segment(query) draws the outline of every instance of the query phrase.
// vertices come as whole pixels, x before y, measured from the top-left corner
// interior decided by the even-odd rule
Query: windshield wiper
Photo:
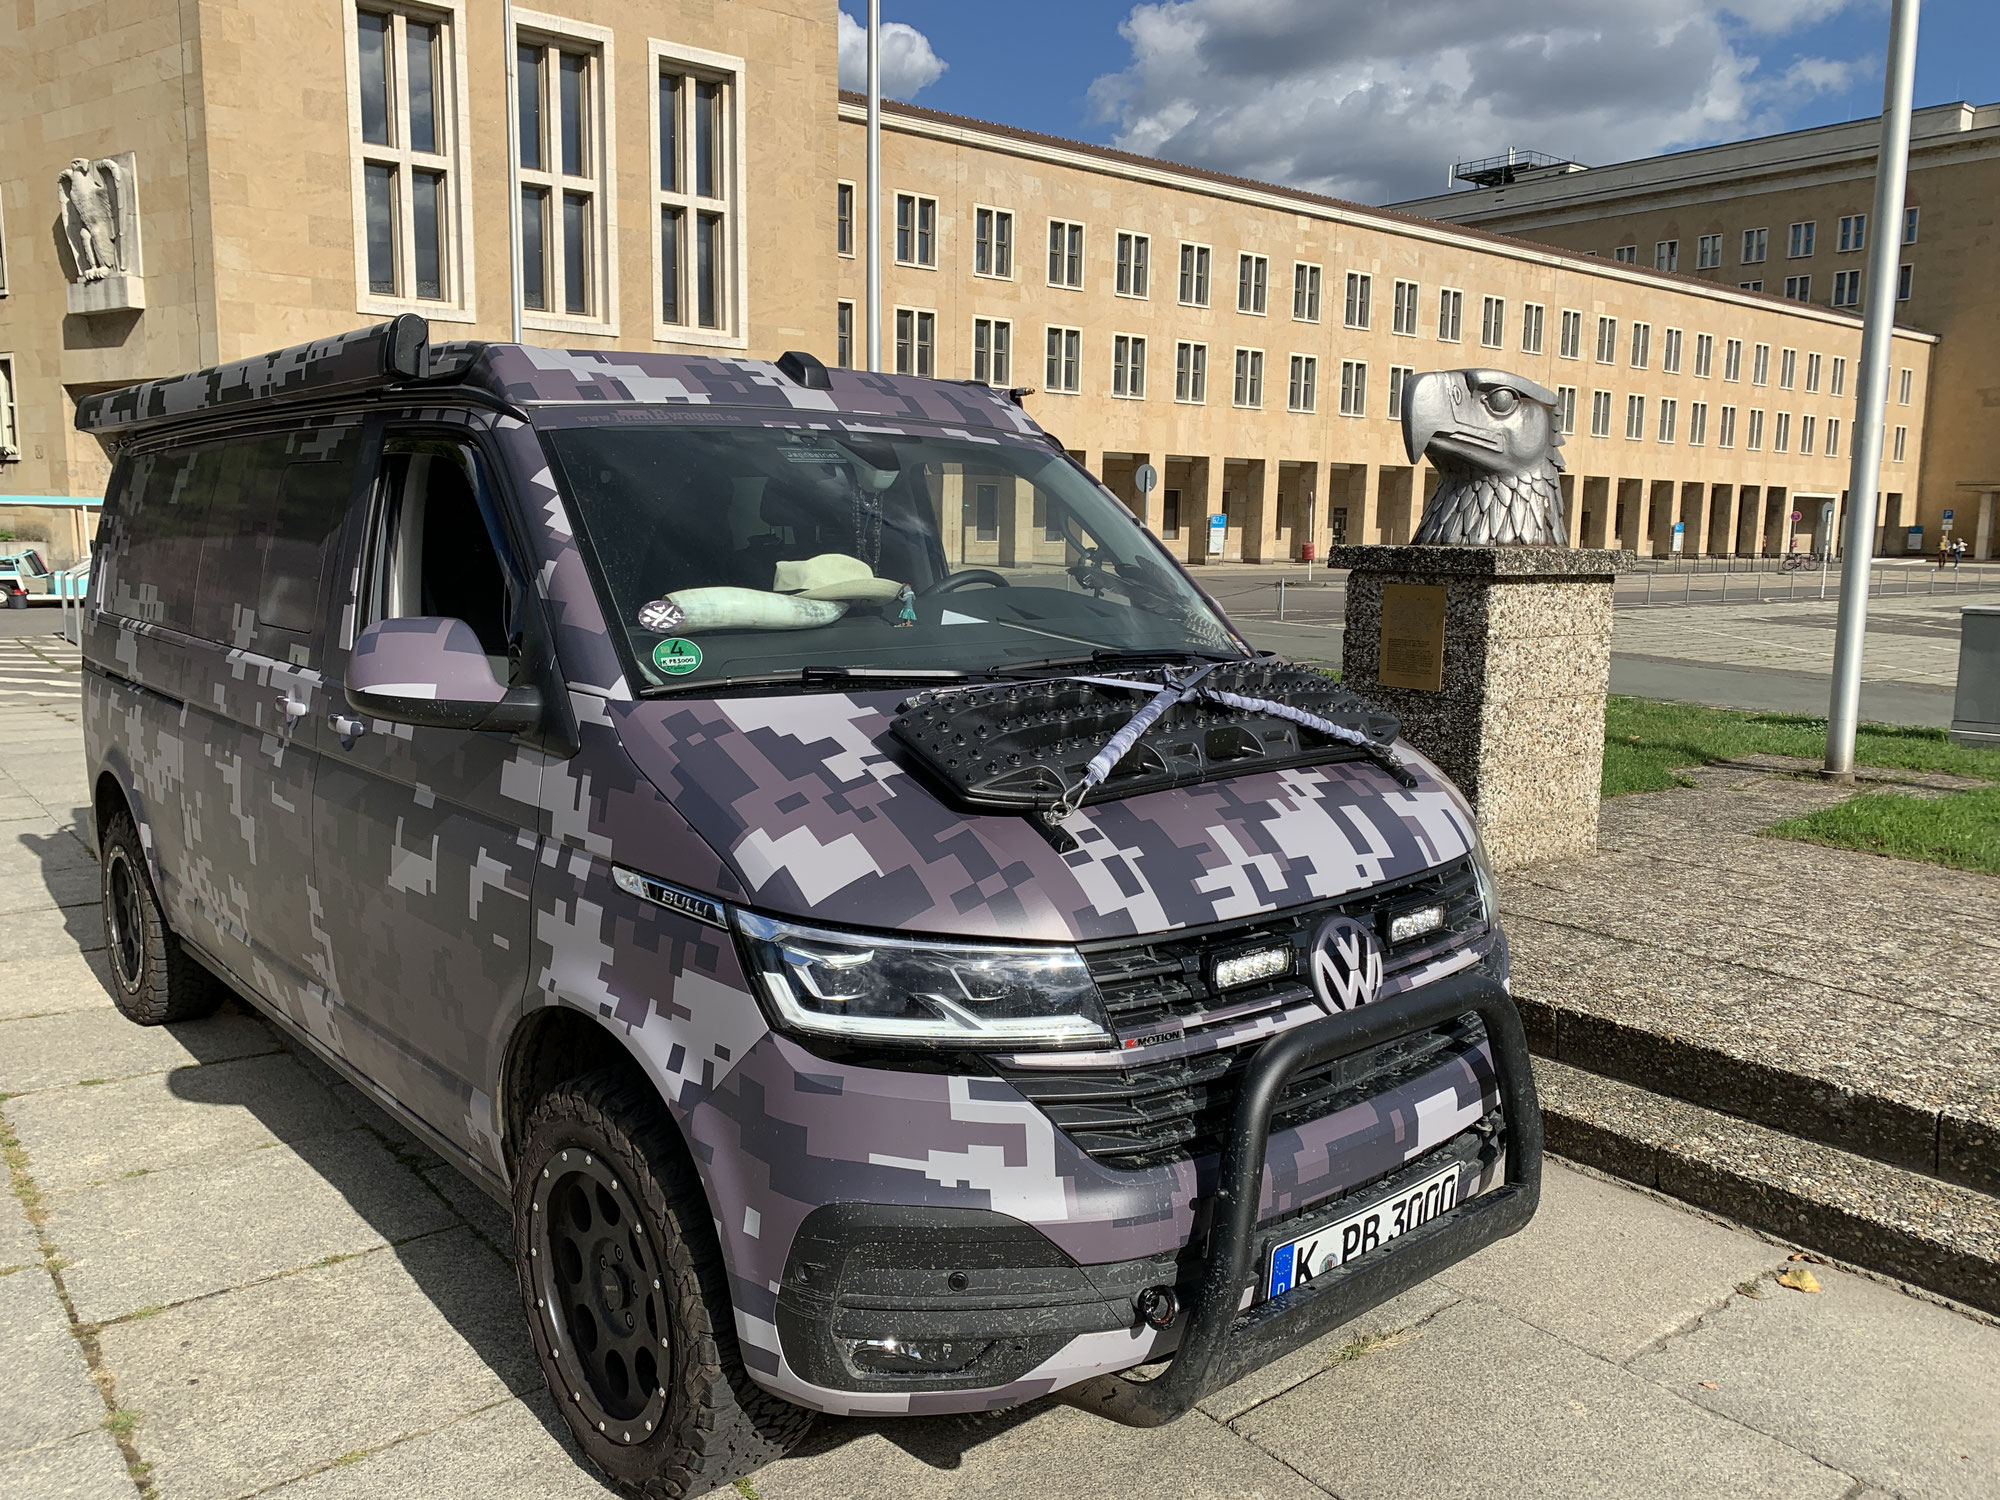
[[[997,664],[987,670],[987,675],[1004,676],[1027,672],[1087,670],[1113,664],[1175,664],[1250,661],[1251,657],[1187,649],[1145,649],[1099,648],[1087,654]]]
[[[966,681],[968,673],[954,669],[830,667],[808,667],[780,672],[734,675],[650,686],[641,690],[640,697],[694,696],[765,687],[813,689],[839,687],[886,687],[904,684],[928,685]]]

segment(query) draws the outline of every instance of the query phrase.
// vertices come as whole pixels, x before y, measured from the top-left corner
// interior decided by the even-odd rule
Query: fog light
[[[1267,979],[1289,972],[1293,966],[1294,950],[1288,945],[1242,954],[1216,961],[1213,971],[1213,985],[1218,990],[1225,990]]]
[[[992,1347],[991,1342],[904,1341],[895,1339],[846,1340],[850,1359],[856,1369],[865,1374],[892,1375],[943,1375],[957,1373],[977,1362]]]
[[[1401,914],[1392,918],[1390,926],[1390,941],[1392,945],[1402,943],[1440,929],[1444,924],[1444,908],[1440,905],[1433,905]]]

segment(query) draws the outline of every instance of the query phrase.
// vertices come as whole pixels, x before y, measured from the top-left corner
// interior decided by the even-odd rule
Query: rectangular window
[[[1142,234],[1119,232],[1116,237],[1116,265],[1115,290],[1118,295],[1143,299],[1149,296],[1150,237]]]
[[[852,183],[840,182],[836,186],[836,247],[838,256],[851,257],[855,254],[854,239],[854,215],[855,189]],[[669,99],[670,78],[663,74],[661,85],[662,123],[661,128],[662,188],[671,187],[673,182],[673,169],[670,165],[674,145],[671,128],[666,122],[672,115]]]
[[[1820,390],[1822,369],[1822,356],[1817,353],[1809,353],[1806,362],[1805,390],[1809,393],[1816,393]]]
[[[1580,358],[1580,341],[1583,316],[1578,310],[1563,310],[1561,317],[1559,352],[1561,358],[1574,360]]]
[[[1365,416],[1367,393],[1367,367],[1365,363],[1354,361],[1342,361],[1340,413],[1344,416]]]
[[[1628,440],[1643,440],[1645,425],[1645,399],[1641,394],[1628,395],[1626,428],[1625,435]]]
[[[562,255],[565,313],[572,316],[588,316],[591,311],[592,204],[592,195],[565,191],[563,196]]]
[[[1779,388],[1787,390],[1795,389],[1797,367],[1797,351],[1793,349],[1781,349],[1780,354]]]
[[[1811,279],[1810,275],[1800,275],[1786,277],[1784,294],[1789,300],[1810,301],[1811,295],[1810,291]]]
[[[524,185],[521,191],[522,287],[524,308],[541,311],[547,307],[548,248],[547,189]]]
[[[1418,333],[1418,283],[1399,280],[1394,283],[1394,301],[1392,321],[1392,333],[1414,336]]]
[[[1556,391],[1557,397],[1555,416],[1558,431],[1565,435],[1574,435],[1576,428],[1577,389],[1572,386],[1559,386]]]
[[[17,459],[20,448],[13,362],[11,358],[0,358],[0,456]]]
[[[1320,319],[1322,269],[1318,264],[1294,263],[1293,317],[1296,321],[1317,323]]]
[[[1898,281],[1897,300],[1902,301],[1910,300],[1913,288],[1913,264],[1905,263],[1900,266]]]
[[[1762,292],[1764,284],[1761,280],[1739,282],[1739,289],[1755,292]]]
[[[1691,402],[1687,435],[1687,441],[1690,446],[1701,446],[1705,444],[1707,427],[1708,405],[1704,402]]]
[[[1810,257],[1814,252],[1816,232],[1816,221],[1805,221],[1791,224],[1789,232],[1788,258],[1799,258]]]
[[[1839,221],[1838,248],[1840,252],[1861,251],[1865,246],[1866,214],[1841,216]]]
[[[1121,335],[1115,335],[1113,339],[1113,364],[1112,395],[1136,400],[1145,396],[1146,341],[1144,337]]]
[[[1496,348],[1501,346],[1504,338],[1505,304],[1503,299],[1488,296],[1483,298],[1481,343],[1483,347]]]
[[[1697,270],[1718,268],[1722,262],[1722,237],[1719,233],[1699,236],[1697,254]]]
[[[1718,430],[1717,445],[1722,448],[1733,448],[1735,443],[1737,409],[1733,406],[1725,406],[1720,409]]]
[[[1654,253],[1654,268],[1663,271],[1678,271],[1679,241],[1675,239],[1656,242]]]
[[[1051,326],[1046,329],[1046,352],[1045,389],[1052,392],[1075,393],[1080,390],[1080,329]]]
[[[1613,257],[1615,262],[1626,264],[1636,264],[1638,251],[1636,244],[1614,247]]]
[[[1916,243],[1918,238],[1919,220],[1919,208],[1915,206],[1907,206],[1904,211],[1904,222],[1902,243],[1906,245]]]
[[[1263,374],[1263,351],[1239,348],[1235,352],[1235,373],[1233,395],[1234,404],[1239,407],[1255,408],[1262,406]]]
[[[1631,329],[1630,354],[1630,364],[1633,369],[1646,369],[1649,363],[1651,330],[1650,324],[1642,322],[1633,322]]]
[[[992,208],[976,208],[974,215],[974,234],[975,275],[1012,279],[1013,213]]]
[[[1184,305],[1206,307],[1210,305],[1210,272],[1211,252],[1209,246],[1184,243],[1180,245],[1179,301]]]
[[[932,312],[902,308],[897,308],[894,314],[895,338],[894,367],[895,373],[930,378],[935,374],[935,316]]]
[[[1846,357],[1836,356],[1832,361],[1831,376],[1829,390],[1830,395],[1837,397],[1844,396],[1845,379],[1847,363]]]
[[[1746,448],[1754,451],[1762,449],[1765,412],[1760,409],[1752,409],[1748,415],[1748,425],[1746,443]]]
[[[1913,391],[1913,369],[1905,367],[1899,371],[1898,404],[1907,406],[1911,404]]]
[[[1011,385],[1011,321],[981,318],[974,321],[974,350],[973,379],[1004,389]]]
[[[1176,351],[1175,399],[1180,403],[1199,404],[1205,403],[1207,344],[1198,342],[1179,342]]]
[[[1663,398],[1660,403],[1657,433],[1657,441],[1663,444],[1670,444],[1675,441],[1677,424],[1677,400],[1670,398]]]
[[[1743,265],[1761,263],[1766,260],[1768,244],[1768,231],[1764,228],[1743,230],[1740,261]]]
[[[1056,287],[1079,288],[1083,285],[1084,241],[1084,226],[1079,223],[1051,219],[1048,226],[1048,284]]]
[[[1758,343],[1753,346],[1752,377],[1752,384],[1758,386],[1768,385],[1769,373],[1771,346],[1763,343]]]
[[[1829,417],[1826,422],[1824,452],[1827,457],[1838,457],[1841,426],[1840,419]]]
[[[1440,294],[1438,329],[1439,341],[1456,342],[1461,341],[1461,325],[1463,301],[1462,291],[1442,290]]]
[[[1661,368],[1664,373],[1677,374],[1681,372],[1683,339],[1682,330],[1674,328],[1664,330]]]
[[[1310,413],[1316,410],[1316,384],[1317,362],[1313,356],[1292,355],[1290,362],[1290,376],[1288,388],[1288,409],[1294,412]]]
[[[1346,291],[1344,325],[1349,328],[1366,330],[1371,326],[1372,276],[1368,274],[1349,272],[1346,276]]]
[[[1611,428],[1612,392],[1600,390],[1593,393],[1591,435],[1595,438],[1608,438]]]
[[[1908,430],[1906,426],[1899,425],[1894,430],[1892,461],[1899,464],[1906,461],[1907,434]]]
[[[1857,269],[1835,272],[1831,305],[1837,307],[1859,307],[1863,272]]]
[[[1727,341],[1725,347],[1725,358],[1723,379],[1727,382],[1735,382],[1740,380],[1742,351],[1742,340],[1732,338]]]
[[[854,339],[854,303],[840,300],[837,304],[836,319],[836,364],[842,368],[852,368],[854,361],[853,343]]]
[[[1694,373],[1697,378],[1710,378],[1712,371],[1714,341],[1712,335],[1704,334],[1697,334]]]
[[[894,257],[897,263],[935,269],[936,265],[936,199],[913,194],[900,193],[895,196]]]
[[[1791,417],[1791,413],[1778,413],[1775,417],[1773,437],[1773,451],[1779,453],[1789,452]]]
[[[356,160],[361,217],[357,228],[369,307],[381,302],[463,303],[457,262],[461,235],[456,197],[462,143],[456,139],[455,47],[449,18],[439,13],[383,9],[356,10],[357,94],[361,144]]]
[[[1391,365],[1389,371],[1387,397],[1387,415],[1390,420],[1397,421],[1401,419],[1404,387],[1414,372],[1413,367]]]
[[[1816,419],[1813,414],[1801,414],[1799,425],[1800,436],[1799,451],[1805,455],[1811,455],[1814,451]]]
[[[1240,252],[1237,298],[1237,311],[1261,316],[1266,312],[1268,284],[1268,257]]]
[[[1597,324],[1596,362],[1603,364],[1615,364],[1617,352],[1617,324],[1614,318],[1599,316]]]
[[[524,306],[540,313],[601,322],[610,321],[606,296],[609,238],[600,220],[607,201],[605,129],[602,81],[606,77],[601,49],[567,37],[529,35],[524,29],[518,41],[517,70],[521,98],[519,176],[523,187],[523,260],[540,259],[540,275],[524,288]],[[533,214],[527,211],[530,198],[537,200]],[[702,249],[697,231],[697,262]]]
[[[1524,303],[1522,311],[1522,352],[1540,355],[1543,351],[1544,306],[1533,303]]]

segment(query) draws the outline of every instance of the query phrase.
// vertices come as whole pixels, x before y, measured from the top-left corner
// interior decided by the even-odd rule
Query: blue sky
[[[936,108],[1377,202],[1439,190],[1451,159],[1520,145],[1598,162],[1868,115],[1879,111],[1888,0],[1548,0],[1518,8],[1476,0],[1133,0],[884,0],[884,20],[916,29],[945,68],[910,97]],[[2000,5],[1993,0],[1929,0],[1920,34],[1916,103],[2000,101]],[[934,74],[920,42],[904,37],[905,79]],[[843,9],[862,19],[865,4],[842,0]]]

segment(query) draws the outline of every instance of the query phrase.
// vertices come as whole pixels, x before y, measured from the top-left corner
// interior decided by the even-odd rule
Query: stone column
[[[1406,741],[1436,762],[1473,803],[1488,847],[1502,868],[1587,853],[1595,849],[1615,574],[1636,561],[1629,551],[1540,547],[1353,546],[1331,549],[1330,564],[1349,569],[1342,678],[1347,685],[1401,720]],[[1436,687],[1384,684],[1384,667],[1393,683],[1415,683],[1434,670]],[[1384,651],[1385,601],[1390,651]]]
[[[1282,560],[1279,551],[1278,484],[1278,464],[1274,460],[1255,459],[1246,461],[1242,471],[1245,501],[1242,517],[1241,560],[1248,562],[1270,563]]]
[[[1762,488],[1754,485],[1743,485],[1738,488],[1739,499],[1735,538],[1735,551],[1738,556],[1757,557],[1761,547],[1761,520],[1764,501]]]
[[[1182,491],[1180,524],[1182,529],[1183,557],[1189,564],[1200,565],[1212,560],[1207,555],[1209,517],[1222,511],[1223,460],[1202,455],[1189,460],[1189,483]]]
[[[1679,519],[1683,525],[1683,555],[1689,559],[1700,558],[1705,552],[1705,525],[1707,486],[1698,482],[1684,482],[1680,484]]]
[[[1726,484],[1711,485],[1711,500],[1707,539],[1705,549],[1710,555],[1734,556],[1734,529],[1736,518],[1736,496],[1734,487]]]
[[[1973,551],[1973,559],[1984,562],[1993,558],[1993,546],[1996,503],[2000,503],[2000,492],[1989,490],[1980,493]]]

